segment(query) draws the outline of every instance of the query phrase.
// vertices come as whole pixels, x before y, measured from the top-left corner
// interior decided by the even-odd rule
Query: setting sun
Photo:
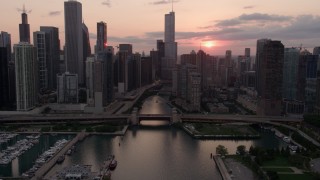
[[[214,46],[214,42],[212,41],[206,41],[208,42],[204,42],[204,46],[208,48],[210,48]]]

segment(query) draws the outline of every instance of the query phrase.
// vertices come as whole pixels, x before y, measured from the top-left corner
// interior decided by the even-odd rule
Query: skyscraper
[[[78,83],[80,84],[84,84],[84,67],[83,46],[82,15],[82,4],[79,2],[73,0],[69,0],[69,1],[64,2],[65,24],[65,43],[66,48],[65,53],[65,57],[67,66],[66,69],[72,74],[78,74]]]
[[[9,103],[9,85],[8,68],[7,52],[7,48],[5,47],[0,47],[0,109],[8,107]]]
[[[164,47],[165,51],[164,58],[162,58],[162,63],[161,61],[162,66],[161,67],[162,73],[161,73],[163,78],[168,80],[172,79],[172,70],[176,63],[177,59],[177,44],[175,41],[175,14],[173,11],[168,14],[165,14],[165,24],[164,43]]]
[[[87,57],[91,56],[91,49],[89,35],[89,31],[86,25],[85,24],[84,22],[82,26],[83,40],[83,55],[84,61],[86,58],[87,60]],[[83,74],[84,78],[83,83],[84,86],[86,82],[85,83],[86,78],[85,80],[86,74],[86,69],[85,65],[86,67],[85,60],[83,63]]]
[[[257,111],[258,115],[263,115],[280,116],[282,111],[282,104],[281,106],[282,98],[282,83],[283,71],[284,51],[284,47],[281,41],[276,41],[268,40],[262,42],[258,40],[257,46],[258,62],[257,73],[259,74],[258,87],[260,88],[258,92],[258,104]]]
[[[313,51],[313,55],[320,55],[320,47],[314,47]]]
[[[259,82],[261,79],[262,74],[261,76],[262,71],[260,70],[261,66],[260,63],[262,63],[264,57],[263,56],[263,50],[264,46],[267,42],[272,41],[269,39],[261,39],[257,40],[256,59],[256,84],[255,82],[256,88],[256,92],[257,90],[258,95],[261,94],[261,83]]]
[[[87,102],[88,106],[94,106],[94,79],[95,71],[94,67],[95,57],[87,57],[86,64],[86,84]]]
[[[297,48],[285,48],[284,53],[283,75],[283,90],[282,95],[283,93],[283,98],[290,100],[296,100],[297,98],[297,90],[298,78],[299,62],[300,50]]]
[[[303,58],[300,58],[300,49],[296,48],[285,48],[284,53],[283,76],[283,83],[282,87],[283,87],[282,93],[283,99],[283,106],[284,112],[288,117],[292,114],[297,115],[302,115],[304,112],[304,108],[305,104],[304,101],[305,83],[306,78],[305,77],[305,73],[306,69],[305,64]]]
[[[300,88],[304,88],[305,112],[309,113],[313,113],[314,109],[315,111],[314,106],[316,105],[316,101],[317,97],[316,98],[317,92],[316,93],[317,81],[317,69],[318,65],[319,55],[313,55],[309,52],[307,51],[301,53],[300,60],[301,61],[304,63],[305,63],[305,76],[303,76],[305,82],[305,86]]]
[[[119,44],[119,51],[126,52],[129,54],[127,55],[131,55],[133,52],[132,44]]]
[[[7,49],[7,61],[11,61],[11,36],[9,33],[2,31],[1,30],[0,37],[0,47],[6,47]]]
[[[21,42],[18,44],[14,44],[15,60],[16,85],[16,89],[17,111],[26,111],[34,108],[37,102],[37,83],[36,85],[38,75],[37,72],[37,63],[35,54],[36,50],[33,46],[26,42]]]
[[[26,42],[30,43],[30,25],[28,23],[28,18],[27,13],[25,9],[25,7],[23,7],[23,11],[21,15],[22,19],[22,23],[20,25],[19,23],[19,28],[20,42]]]
[[[59,71],[60,51],[59,28],[55,27],[45,26],[40,26],[40,31],[45,33],[46,51],[46,59],[48,82],[48,88],[51,89],[56,89],[57,87],[57,82],[56,78]]]
[[[97,36],[96,49],[96,53],[97,53],[104,50],[106,48],[107,44],[107,24],[104,22],[102,21],[97,23]]]
[[[39,90],[44,90],[48,88],[48,76],[47,65],[47,61],[46,56],[47,58],[46,51],[46,43],[45,32],[38,31],[33,33],[34,42],[34,46],[35,46],[37,51],[36,56],[38,63],[38,86]]]
[[[161,68],[162,63],[161,63],[164,56],[164,44],[163,40],[157,40],[157,44],[158,58],[157,71],[156,69],[159,78],[162,78],[161,71],[162,71]]]
[[[71,74],[68,72],[61,74],[57,74],[57,102],[60,103],[78,103],[79,99],[78,98],[78,79],[77,74]]]
[[[114,75],[114,71],[113,67],[114,67],[113,63],[114,59],[114,50],[112,46],[107,46],[105,50],[101,52],[99,52],[97,56],[97,60],[101,62],[102,74],[103,77],[102,82],[102,100],[103,106],[107,106],[107,104],[111,103],[114,99]]]

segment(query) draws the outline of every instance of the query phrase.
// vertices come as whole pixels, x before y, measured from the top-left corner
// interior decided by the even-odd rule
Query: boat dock
[[[88,135],[83,131],[79,133],[78,133],[76,137],[71,141],[70,141],[57,153],[47,162],[40,168],[36,171],[35,176],[31,179],[33,180],[42,179],[47,172],[56,164],[57,159],[61,156],[65,155],[68,150],[75,144],[79,141],[81,141]]]
[[[227,170],[226,166],[225,165],[220,156],[214,155],[213,158],[219,171],[221,175],[223,180],[231,180],[231,177]]]

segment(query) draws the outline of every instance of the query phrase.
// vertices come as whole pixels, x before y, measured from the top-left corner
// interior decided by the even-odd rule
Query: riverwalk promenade
[[[214,155],[213,158],[216,164],[216,166],[217,166],[223,180],[231,180],[231,177],[227,170],[227,169],[223,161],[220,156]]]
[[[61,150],[57,153],[47,162],[39,169],[36,171],[35,176],[31,179],[34,180],[42,179],[47,172],[56,164],[56,162],[59,157],[60,156],[64,156],[69,149],[79,141],[83,140],[87,135],[84,130],[83,132],[78,133],[76,137],[65,145]]]

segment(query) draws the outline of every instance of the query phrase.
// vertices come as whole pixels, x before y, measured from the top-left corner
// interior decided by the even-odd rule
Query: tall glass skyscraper
[[[65,25],[65,49],[66,67],[67,71],[73,74],[78,74],[79,85],[80,84],[84,84],[84,70],[83,43],[82,20],[82,4],[79,2],[73,0],[69,0],[69,1],[64,2]]]
[[[161,66],[161,70],[162,78],[165,79],[172,79],[172,71],[176,63],[177,59],[177,44],[175,41],[175,14],[173,11],[168,14],[165,14],[165,24],[164,43],[164,51],[165,53],[163,59],[162,57]]]
[[[37,76],[38,78],[37,69],[37,63],[35,54],[36,50],[35,50],[34,46],[26,42],[22,42],[14,45],[15,64],[16,82],[16,89],[17,111],[26,111],[34,108],[37,102]]]
[[[104,22],[102,21],[97,23],[97,36],[96,49],[96,53],[98,53],[105,50],[107,45],[107,24]]]
[[[40,26],[40,31],[45,33],[46,49],[46,57],[47,63],[46,61],[48,76],[48,88],[51,89],[56,89],[57,87],[57,79],[56,79],[59,67],[60,55],[60,46],[59,33],[59,29],[56,27],[44,26]]]
[[[28,23],[28,17],[24,6],[23,8],[23,13],[21,15],[22,19],[22,23],[20,25],[19,23],[19,28],[20,42],[26,42],[30,43],[30,25]]]

